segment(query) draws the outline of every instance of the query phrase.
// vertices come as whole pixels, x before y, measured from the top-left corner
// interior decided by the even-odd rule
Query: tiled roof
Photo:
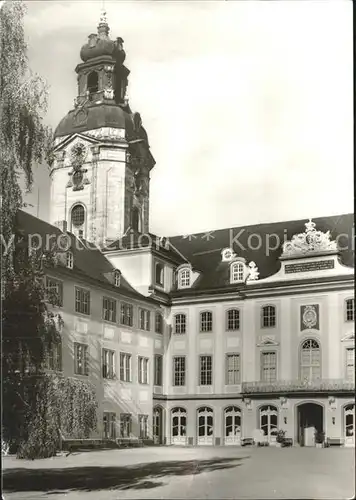
[[[73,254],[74,265],[72,270],[64,269],[85,280],[93,280],[113,292],[120,293],[135,299],[152,303],[153,301],[137,292],[128,282],[123,275],[121,275],[120,286],[116,287],[108,281],[105,275],[114,271],[113,266],[102,253],[91,244],[84,241],[84,246],[72,233],[67,233],[71,239],[72,244],[70,249]],[[44,250],[49,249],[50,244],[54,242],[62,233],[60,229],[21,210],[17,213],[17,229],[22,230],[25,235],[37,235],[41,236]],[[38,237],[33,236],[32,240],[34,245],[38,244]],[[50,243],[46,245],[46,240],[53,235],[49,240]],[[61,266],[57,266],[58,271],[62,270]]]
[[[295,220],[229,228],[186,236],[175,236],[168,239],[185,256],[196,270],[202,273],[191,288],[197,291],[204,291],[209,289],[230,288],[238,289],[237,285],[230,285],[229,268],[229,262],[222,262],[221,251],[225,248],[232,248],[238,257],[244,257],[247,262],[254,261],[258,267],[260,279],[273,275],[279,270],[281,265],[279,259],[284,241],[292,239],[293,234],[304,233],[306,220]],[[353,229],[354,218],[353,213],[312,219],[316,224],[316,229],[325,232],[330,230],[332,241],[340,235],[346,235],[339,238],[339,244],[341,261],[344,265],[353,266]],[[184,295],[185,290],[179,290],[177,294]],[[279,241],[278,248],[275,242]],[[342,249],[347,246],[348,244],[348,249]]]

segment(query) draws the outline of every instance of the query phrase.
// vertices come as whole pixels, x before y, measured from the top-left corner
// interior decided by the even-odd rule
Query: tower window
[[[85,211],[83,206],[79,204],[73,207],[71,213],[71,217],[72,225],[75,227],[79,227],[83,225],[85,220]]]
[[[94,71],[90,72],[87,79],[87,90],[88,90],[90,94],[97,92],[98,92],[98,73]]]
[[[139,232],[140,228],[140,215],[139,210],[137,207],[133,207],[132,212],[132,229]]]

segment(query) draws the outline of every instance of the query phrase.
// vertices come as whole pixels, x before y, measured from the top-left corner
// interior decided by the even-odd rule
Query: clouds
[[[213,228],[275,220],[333,214],[352,210],[353,131],[352,96],[352,4],[348,2],[141,2],[107,2],[108,17],[112,36],[122,36],[127,54],[126,63],[130,70],[129,93],[132,108],[141,112],[157,165],[151,174],[151,230],[161,233],[188,233]],[[79,62],[79,51],[88,34],[95,31],[102,2],[52,2],[29,3],[26,31],[29,36],[31,63],[51,84],[51,98],[48,119],[54,127],[71,107],[76,93],[75,65]]]

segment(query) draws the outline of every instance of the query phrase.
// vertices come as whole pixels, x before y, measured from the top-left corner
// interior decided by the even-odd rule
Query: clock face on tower
[[[70,154],[72,162],[75,165],[79,165],[81,166],[83,164],[87,154],[87,151],[86,147],[83,143],[80,142],[76,144],[71,148]]]

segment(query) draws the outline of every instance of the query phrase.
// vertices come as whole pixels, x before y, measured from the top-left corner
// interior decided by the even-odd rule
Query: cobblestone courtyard
[[[5,499],[18,499],[39,500],[45,498],[73,500],[90,499],[107,500],[147,498],[175,499],[180,498],[215,499],[219,498],[234,499],[274,498],[347,499],[354,496],[354,449],[278,448],[240,448],[230,447],[202,448],[156,447],[152,448],[86,452],[34,461],[24,461],[9,457],[3,458],[3,489]]]

